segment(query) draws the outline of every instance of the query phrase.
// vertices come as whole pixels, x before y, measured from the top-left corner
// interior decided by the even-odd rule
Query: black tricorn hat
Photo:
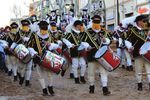
[[[51,10],[51,14],[52,12],[56,13],[56,10]]]
[[[14,22],[9,25],[13,28],[17,28],[18,26],[19,25],[15,22]]]
[[[56,26],[56,22],[55,21],[51,21],[50,24],[52,26]]]
[[[83,24],[82,21],[78,20],[76,20],[73,25],[75,27],[78,25],[82,25]]]
[[[82,9],[82,11],[86,11],[86,13],[88,9]]]
[[[28,20],[24,19],[26,20],[21,20],[21,23],[23,26],[30,25],[30,24],[29,20]]]
[[[48,29],[48,25],[50,25],[45,21],[40,21],[40,23],[38,23],[40,29],[48,30],[46,29]]]
[[[74,9],[69,9],[71,10],[69,11],[74,13]]]
[[[146,16],[142,15],[140,15],[136,17],[135,22],[141,21],[142,20],[146,20]]]
[[[97,18],[101,20],[101,16],[97,15],[95,15],[90,19],[94,20],[92,19]]]

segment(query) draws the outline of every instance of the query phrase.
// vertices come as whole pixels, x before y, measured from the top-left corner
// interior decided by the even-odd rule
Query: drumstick
[[[150,75],[150,73],[138,73],[138,75]]]

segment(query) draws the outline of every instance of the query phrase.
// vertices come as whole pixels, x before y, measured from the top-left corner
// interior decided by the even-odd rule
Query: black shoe
[[[47,96],[48,94],[47,88],[45,88],[41,91],[43,91],[43,96]]]
[[[48,86],[48,90],[51,95],[54,96],[54,94],[55,94],[53,90],[53,86]]]
[[[24,77],[21,77],[19,83],[21,85],[22,85],[24,81]]]
[[[74,74],[72,73],[70,73],[70,78],[73,79],[74,79]]]
[[[131,65],[129,70],[132,71],[133,71],[133,66]]]
[[[84,85],[86,82],[84,76],[81,76],[80,79],[80,80]]]
[[[142,88],[142,83],[138,83],[138,90],[140,91],[144,90]]]
[[[8,71],[8,76],[11,76],[12,74],[12,70],[10,71]]]
[[[131,65],[132,66],[127,66],[127,71],[133,71],[133,66]]]
[[[107,87],[103,87],[102,91],[103,89],[103,95],[108,95],[112,93],[108,90],[108,88]]]
[[[66,70],[62,70],[61,73],[62,78],[65,74]]]
[[[14,76],[14,82],[18,81],[17,80],[17,76]]]
[[[129,71],[130,70],[130,66],[127,66],[126,70]]]
[[[125,69],[125,65],[122,65],[122,68]]]
[[[150,82],[149,84],[149,92],[150,90]]]
[[[75,78],[75,84],[80,84],[79,78]]]
[[[27,87],[31,86],[30,81],[28,80],[26,80],[25,85]]]
[[[89,90],[90,90],[89,93],[93,94],[95,89],[95,86],[94,85],[90,85]]]

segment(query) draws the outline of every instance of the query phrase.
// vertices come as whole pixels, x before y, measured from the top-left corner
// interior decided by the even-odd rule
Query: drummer
[[[79,84],[81,83],[85,84],[86,82],[85,77],[86,67],[86,63],[85,58],[80,55],[79,56],[78,46],[80,45],[81,41],[82,34],[81,31],[82,26],[83,28],[83,24],[80,20],[76,20],[73,25],[71,29],[71,32],[67,34],[65,34],[67,35],[63,38],[70,42],[70,44],[71,44],[73,45],[69,47],[69,46],[70,45],[66,44],[67,45],[66,47],[70,49],[70,54],[72,58],[72,68],[71,68],[73,72],[73,76],[72,73],[70,73],[70,77],[73,77],[74,75],[75,84]],[[78,73],[78,68],[81,67],[80,73],[80,77]]]
[[[106,32],[102,29],[100,25],[101,19],[102,18],[98,15],[94,15],[92,18],[92,28],[90,28],[86,31],[88,32],[84,32],[84,37],[82,37],[86,39],[82,41],[84,42],[88,42],[91,47],[88,52],[87,56],[88,62],[88,80],[90,84],[89,89],[89,93],[94,93],[95,89],[95,72],[97,68],[99,73],[100,71],[101,79],[103,94],[105,95],[109,95],[111,93],[108,89],[107,82],[108,84],[108,74],[106,70],[98,63],[94,57],[95,54],[99,48],[100,47],[106,45],[104,46],[108,46],[110,43],[110,39],[109,39],[105,37],[109,37],[108,35],[110,34],[106,34]]]
[[[22,63],[19,59],[18,61],[18,65],[19,79],[19,84],[22,85],[23,85],[25,79],[25,86],[29,87],[30,85],[31,87],[30,81],[32,70],[32,60],[30,60],[30,62],[26,64]],[[22,21],[21,19],[21,27],[19,31],[16,35],[17,35],[15,39],[17,44],[22,44],[26,46],[27,46],[27,43],[29,39],[32,34],[30,27],[30,23],[27,19],[23,19]]]
[[[51,42],[51,37],[48,31],[48,26],[49,24],[45,21],[40,21],[39,25],[38,23],[40,29],[36,34],[32,34],[32,35],[29,41],[28,40],[28,45],[29,47],[33,47],[35,51],[37,51],[39,56],[35,56],[34,61],[33,59],[34,63],[36,63],[37,64],[36,69],[39,76],[38,75],[38,79],[42,88],[43,94],[43,96],[47,96],[49,91],[50,95],[54,96],[55,92],[53,90],[53,74],[50,70],[39,65],[37,65],[41,62],[41,58],[39,57],[42,57],[47,49],[47,47]]]
[[[6,51],[7,57],[6,64],[7,62],[8,71],[8,75],[11,76],[11,72],[12,74],[11,69],[13,71],[14,81],[17,81],[17,72],[16,74],[17,70],[17,60],[15,56],[14,56],[12,52],[10,52],[10,49],[7,49]],[[8,42],[9,46],[10,48],[12,44],[12,43],[16,41],[15,38],[16,38],[16,34],[17,34],[19,29],[19,25],[15,22],[14,22],[11,24],[10,25],[11,28],[10,33],[7,34],[6,41]]]
[[[143,48],[140,47],[144,44],[144,41],[146,40],[146,36],[146,32],[145,34],[144,31],[141,30],[144,29],[145,23],[146,23],[145,18],[145,16],[144,15],[140,15],[138,16],[137,16],[135,20],[135,24],[133,28],[130,30],[133,30],[134,29],[136,33],[135,34],[139,35],[139,37],[145,39],[144,40],[139,40],[138,41],[136,36],[134,36],[130,38],[130,42],[135,46],[131,48],[130,47],[130,51],[132,51],[133,56],[135,60],[135,70],[136,78],[138,83],[138,87],[137,90],[141,91],[143,90],[142,83],[142,75],[143,65],[145,66],[146,72],[148,78],[149,86],[149,91],[150,89],[150,73],[149,75],[150,71],[150,63],[148,62],[144,59],[143,58],[139,53],[139,49],[141,52]]]

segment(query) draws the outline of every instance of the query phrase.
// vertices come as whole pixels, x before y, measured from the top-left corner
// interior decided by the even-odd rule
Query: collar
[[[135,25],[134,25],[137,29],[142,30],[142,28],[140,28],[135,22]]]
[[[37,33],[37,34],[40,38],[45,39],[49,37],[49,33],[45,34],[46,35],[42,35],[40,32],[40,29]]]
[[[72,31],[78,34],[81,32],[77,30],[73,27],[72,26]]]

